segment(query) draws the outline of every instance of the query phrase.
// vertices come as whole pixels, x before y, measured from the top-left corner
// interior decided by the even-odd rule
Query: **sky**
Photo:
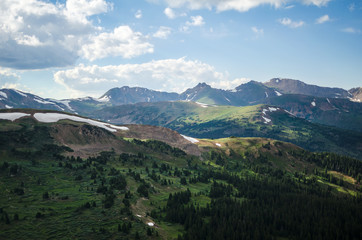
[[[216,88],[232,89],[251,80],[263,82],[275,77],[296,79],[315,85],[348,89],[362,85],[362,0],[156,0],[0,0],[0,88],[14,88],[44,97],[58,99],[75,98],[88,96],[99,97],[113,87],[136,86],[163,91],[181,92],[196,85],[200,82],[205,82]]]

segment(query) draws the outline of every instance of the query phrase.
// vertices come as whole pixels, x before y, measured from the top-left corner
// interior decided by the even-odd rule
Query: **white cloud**
[[[191,16],[191,22],[187,21],[189,22],[186,22],[186,25],[191,26],[201,26],[205,24],[203,17],[198,15],[199,16]]]
[[[142,34],[138,32],[134,32],[129,26],[120,26],[115,28],[113,32],[109,33],[102,33],[96,36],[91,37],[89,40],[90,43],[83,46],[81,50],[81,54],[83,57],[92,61],[110,56],[121,56],[125,58],[131,58],[142,54],[149,53],[153,53],[153,46],[147,42],[145,38]]]
[[[362,32],[358,29],[356,29],[352,27],[348,27],[341,30],[344,32],[349,33],[355,34],[360,33]]]
[[[262,36],[264,34],[264,30],[260,28],[260,29],[254,26],[250,29],[258,36]]]
[[[287,26],[291,28],[297,28],[303,26],[305,24],[304,21],[293,21],[289,18],[285,18],[277,20],[283,25]]]
[[[231,80],[227,80],[215,82],[211,82],[210,85],[215,88],[222,89],[226,89],[231,90],[229,89],[234,89],[242,84],[249,82],[252,79],[246,78],[236,78],[238,79]]]
[[[54,80],[66,88],[70,93],[72,97],[81,97],[87,95],[98,97],[105,93],[109,89],[114,87],[129,86],[139,86],[154,89],[155,86],[161,86],[156,90],[181,92],[188,88],[193,87],[200,82],[205,82],[211,84],[229,87],[239,83],[241,81],[230,81],[227,73],[222,73],[217,71],[211,66],[205,63],[198,61],[187,60],[186,58],[181,58],[177,59],[170,59],[154,61],[141,64],[131,64],[103,66],[92,65],[92,66],[79,65],[70,70],[59,71],[54,74]]]
[[[168,37],[171,33],[172,29],[168,27],[162,26],[161,26],[156,33],[153,34],[153,37],[158,38],[165,39],[169,38]]]
[[[18,82],[20,78],[17,74],[13,72],[9,69],[3,68],[0,67],[0,87],[3,88],[14,88],[19,85],[18,84],[17,82]]]
[[[332,0],[303,0],[303,3],[307,5],[314,5],[320,7],[325,6]]]
[[[317,25],[318,24],[321,24],[326,22],[331,21],[331,20],[328,15],[323,15],[325,16],[322,16],[316,20]]]
[[[143,15],[142,16],[142,11],[141,10],[137,10],[137,12],[135,14],[135,18],[140,19],[141,19]]]
[[[166,8],[164,11],[164,13],[169,19],[173,19],[176,18],[176,15],[174,11],[172,11],[174,10],[170,8]]]
[[[261,5],[269,5],[273,6],[277,8],[283,5],[288,0],[162,0],[171,8],[177,8],[186,7],[193,10],[200,9],[205,9],[203,8],[209,9],[216,8],[217,11],[221,11],[234,10],[244,12]]]
[[[102,36],[103,28],[95,26],[89,18],[98,14],[104,13],[112,9],[112,5],[105,0],[67,0],[65,4],[54,4],[48,1],[32,0],[2,0],[0,3],[0,66],[18,69],[38,69],[52,67],[62,67],[74,64],[80,56],[85,56],[89,59],[94,59],[98,57],[103,57],[107,56],[98,52],[93,53],[89,50],[99,50],[96,46],[97,38],[102,37],[109,37],[112,39],[103,39],[109,42],[112,40],[113,35],[106,33]],[[136,56],[145,52],[149,52],[149,48],[150,44],[138,33],[132,31],[127,42],[123,37],[119,46],[115,46],[120,56],[129,57]],[[126,43],[131,50],[127,51],[118,50],[125,47]],[[113,33],[117,33],[120,29],[116,28]]]

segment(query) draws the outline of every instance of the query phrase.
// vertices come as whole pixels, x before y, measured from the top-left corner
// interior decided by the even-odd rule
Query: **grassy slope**
[[[262,110],[268,107],[261,105],[242,107],[225,106],[209,107],[203,107],[197,104],[188,102],[164,102],[162,103],[143,104],[127,105],[104,109],[93,113],[93,117],[98,118],[120,124],[128,123],[147,124],[167,127],[189,136],[201,138],[217,138],[234,136],[241,137],[266,137],[291,142],[312,151],[330,151],[362,159],[362,133],[345,130],[312,123],[300,118],[296,118],[283,111],[268,113],[266,117],[272,119],[272,124],[265,124],[263,118]]]
[[[44,147],[48,144],[55,143],[49,135],[51,131],[51,125],[39,124],[29,120],[23,120],[15,122],[1,121],[2,131],[0,136],[7,136],[8,141],[1,141],[0,150],[0,167],[6,162],[11,165],[6,168],[1,168],[0,181],[0,204],[2,220],[0,227],[0,238],[13,239],[25,238],[32,239],[46,239],[50,238],[65,239],[115,239],[127,237],[134,238],[137,231],[142,238],[146,238],[147,222],[155,222],[157,227],[153,230],[158,232],[159,238],[153,233],[154,238],[171,239],[183,232],[182,227],[178,224],[173,224],[153,219],[149,214],[153,209],[163,208],[166,204],[169,193],[183,191],[189,188],[192,193],[192,201],[203,207],[212,200],[207,196],[211,183],[201,183],[189,184],[185,186],[180,184],[180,177],[174,176],[176,167],[180,170],[184,169],[190,172],[190,176],[185,176],[187,180],[206,169],[221,170],[228,170],[241,176],[250,175],[259,175],[253,169],[257,166],[278,169],[291,174],[304,171],[307,176],[312,174],[312,169],[317,168],[313,163],[305,163],[292,155],[303,150],[291,144],[268,139],[252,138],[243,139],[237,138],[229,138],[213,140],[204,139],[200,141],[199,146],[203,153],[203,162],[192,156],[175,157],[171,154],[143,146],[132,142],[120,149],[114,150],[134,154],[143,153],[147,158],[142,165],[138,165],[118,159],[118,154],[111,153],[106,164],[98,163],[94,161],[84,169],[76,169],[86,163],[84,158],[80,162],[63,159],[57,159],[53,154],[58,152]],[[108,176],[112,167],[118,170],[127,178],[127,190],[115,191],[115,204],[110,208],[103,208],[104,195],[96,192],[103,179],[107,183],[112,176]],[[137,192],[137,188],[142,184],[127,172],[140,173],[140,178],[151,185],[149,198],[144,198]],[[123,202],[125,191],[132,192],[130,214],[121,211],[126,208]],[[157,174],[162,179],[169,180],[170,184],[165,186],[151,178],[146,172],[146,167]],[[128,235],[117,230],[118,224],[132,222],[132,227]],[[218,164],[212,157],[212,151],[225,157],[226,162],[223,166]],[[167,172],[161,172],[159,166],[163,163],[172,167],[170,176]],[[87,202],[95,202],[97,206],[89,208],[81,208]],[[16,173],[11,174],[10,168],[16,164],[21,167]],[[24,189],[24,195],[18,195],[12,191],[17,188]],[[97,171],[97,177],[91,180],[90,171]],[[10,219],[10,224],[5,224],[4,211]],[[356,192],[355,187],[349,187],[345,192]],[[49,199],[42,199],[45,192],[49,192]],[[66,163],[74,165],[72,169],[64,167]],[[322,179],[321,183],[327,187],[329,183]],[[337,195],[339,186],[332,187]],[[14,214],[19,214],[19,220],[14,220]],[[35,217],[38,212],[42,214],[41,218]],[[154,162],[158,164],[158,168],[153,167]],[[77,176],[82,176],[82,179],[75,180]]]

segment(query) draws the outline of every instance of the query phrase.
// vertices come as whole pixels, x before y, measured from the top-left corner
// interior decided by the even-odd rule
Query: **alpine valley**
[[[113,88],[98,98],[91,97],[59,100],[45,98],[13,89],[0,89],[0,239],[361,239],[362,233],[362,87],[348,90],[310,85],[297,80],[275,78],[265,83],[250,81],[231,90],[215,89],[203,82],[181,94],[155,91],[139,87]]]

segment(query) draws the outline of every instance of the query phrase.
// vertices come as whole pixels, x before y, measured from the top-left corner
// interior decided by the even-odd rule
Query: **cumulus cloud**
[[[0,68],[0,87],[3,88],[15,88],[18,86],[18,82],[20,78],[17,74],[8,69],[2,68]]]
[[[303,0],[303,3],[307,5],[314,5],[320,7],[325,6],[332,0]]]
[[[278,20],[282,25],[287,26],[291,28],[296,28],[301,27],[306,23],[303,21],[293,21],[289,18],[283,18]]]
[[[214,8],[218,11],[237,10],[235,11],[244,12],[261,5],[269,5],[273,6],[277,8],[283,5],[287,0],[176,0],[178,1],[172,0],[162,0],[171,8],[177,8],[186,7],[193,10],[202,9],[207,8],[205,9],[210,9]]]
[[[109,33],[102,33],[96,36],[91,37],[88,44],[84,45],[81,50],[81,54],[83,57],[92,61],[110,56],[121,56],[125,58],[131,58],[142,54],[149,53],[153,53],[153,45],[147,42],[145,38],[142,34],[138,32],[134,32],[129,26],[120,26],[115,28],[113,32]]]
[[[191,16],[191,22],[187,21],[189,22],[186,22],[186,25],[191,26],[201,26],[205,24],[204,20],[202,16]]]
[[[188,21],[184,24],[186,25],[181,26],[180,29],[181,32],[188,32],[191,26],[192,27],[199,27],[205,24],[203,17],[198,15],[199,16],[192,16],[190,17],[190,21]]]
[[[174,11],[172,11],[174,10],[170,8],[166,8],[164,11],[164,13],[169,19],[173,19],[176,18],[176,15]]]
[[[56,72],[54,75],[54,81],[67,88],[71,93],[73,97],[79,97],[87,95],[98,97],[111,88],[125,86],[139,86],[154,89],[155,86],[161,86],[156,90],[181,92],[188,88],[193,87],[200,82],[205,82],[217,86],[221,86],[229,88],[242,82],[242,80],[230,80],[228,74],[216,71],[214,67],[202,62],[189,60],[185,58],[171,59],[153,61],[141,64],[131,64],[103,66],[92,65],[92,66],[79,65],[71,69]]]
[[[105,57],[97,52],[91,57],[90,49],[99,50],[96,46],[97,38],[104,37],[112,37],[120,30],[115,28],[113,34],[102,35],[103,30],[101,27],[95,26],[89,18],[98,14],[104,13],[112,9],[112,5],[105,0],[67,0],[65,4],[54,4],[48,1],[32,0],[2,0],[0,3],[0,66],[18,69],[38,69],[52,67],[61,67],[73,65],[80,56],[85,56],[89,59],[96,59],[98,56]],[[133,49],[130,54],[124,51],[118,51],[119,56],[136,56],[145,52],[149,52],[150,46],[144,38],[138,33],[134,33],[129,35],[129,47]],[[123,48],[126,41],[120,42],[119,48]],[[142,48],[138,50],[133,50],[137,47]]]
[[[168,27],[162,26],[158,29],[158,31],[153,34],[153,37],[163,39],[167,39],[168,37],[171,33],[172,29]]]
[[[322,16],[316,20],[317,25],[318,24],[322,24],[326,22],[331,21],[330,17],[328,15],[324,15]]]

